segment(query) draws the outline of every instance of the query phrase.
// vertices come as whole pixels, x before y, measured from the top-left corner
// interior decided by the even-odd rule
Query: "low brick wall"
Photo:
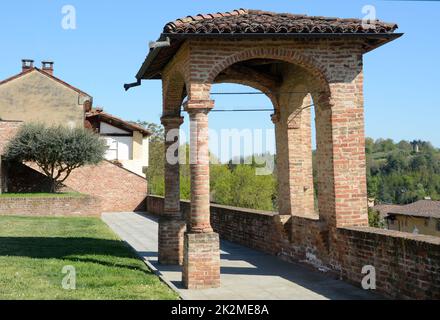
[[[362,268],[368,265],[375,266],[377,277],[377,291],[391,298],[414,299],[440,299],[440,238],[428,236],[419,236],[393,231],[370,228],[341,228],[330,234],[323,222],[315,218],[280,216],[274,213],[216,205],[211,205],[211,222],[215,231],[219,233],[221,238],[236,243],[277,256],[286,261],[306,263],[322,270],[326,270],[359,287],[363,279]],[[148,196],[147,201],[147,211],[159,215],[163,213],[163,197]],[[189,214],[190,205],[189,201],[181,201],[181,208],[185,216]]]
[[[338,230],[338,251],[340,255],[339,260],[343,278],[357,284],[361,283],[363,276],[360,272],[364,266],[370,265],[376,268],[378,290],[393,298],[414,299],[440,299],[440,238],[436,237],[407,234],[395,231],[367,228],[344,228]]]
[[[35,198],[6,198],[4,197],[0,198],[0,215],[40,216],[100,216],[102,212],[100,200],[96,198],[88,196],[76,197],[49,197]]]

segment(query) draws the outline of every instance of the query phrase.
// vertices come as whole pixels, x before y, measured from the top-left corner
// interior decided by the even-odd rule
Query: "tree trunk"
[[[50,189],[50,193],[56,193],[57,191],[57,184],[56,180],[52,178],[51,181]]]

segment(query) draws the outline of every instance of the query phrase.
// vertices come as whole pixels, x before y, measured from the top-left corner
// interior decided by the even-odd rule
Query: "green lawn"
[[[177,295],[156,277],[112,231],[101,220],[94,218],[0,217],[0,299],[92,299],[115,299],[119,300],[132,299],[143,299],[147,300],[178,299]],[[63,290],[62,281],[65,276],[62,272],[63,266],[73,266],[77,271],[76,290]]]
[[[74,192],[71,192],[67,193],[8,193],[0,194],[0,198],[44,198],[63,197],[83,197],[84,195],[80,193]]]

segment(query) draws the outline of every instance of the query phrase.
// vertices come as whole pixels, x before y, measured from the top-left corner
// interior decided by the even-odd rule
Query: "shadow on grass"
[[[93,255],[100,256],[107,256],[113,258],[124,258],[139,259],[122,241],[91,238],[49,238],[15,237],[0,237],[0,257],[23,257],[39,259],[59,259],[77,262],[92,263],[110,267],[124,268],[136,271],[141,271],[147,274],[152,274],[147,270],[135,265],[117,263],[107,259],[98,259],[87,257],[80,257]]]

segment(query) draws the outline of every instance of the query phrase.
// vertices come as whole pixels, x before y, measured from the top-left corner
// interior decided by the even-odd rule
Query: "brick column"
[[[314,205],[313,169],[312,158],[311,117],[311,98],[309,94],[303,99],[296,101],[289,100],[289,104],[283,105],[284,109],[281,110],[281,114],[272,115],[272,120],[275,124],[277,152],[277,167],[279,199],[278,203],[280,215],[312,216],[315,214]]]
[[[165,165],[165,190],[164,213],[159,220],[159,263],[166,265],[181,265],[183,262],[183,235],[185,228],[185,223],[180,208],[180,165],[178,161],[179,129],[183,122],[183,118],[179,116],[163,116],[161,121],[165,129],[165,153],[164,157]]]
[[[302,105],[298,106],[289,118],[287,125],[287,138],[288,144],[287,148],[289,167],[289,177],[290,199],[292,214],[300,216],[312,216],[315,214],[314,205],[313,168],[312,159],[311,117],[311,98],[309,94],[303,101]]]
[[[363,100],[362,89],[362,74],[351,82],[335,82],[330,85],[330,97],[323,96],[318,102],[317,111],[317,132],[319,184],[319,197],[320,217],[324,219],[331,228],[354,226],[368,226],[366,168],[365,145]]]
[[[188,228],[188,232],[185,235],[184,257],[183,280],[185,287],[189,289],[195,289],[214,288],[220,286],[220,251],[219,238],[218,234],[213,232],[210,221],[210,182],[209,157],[208,114],[214,105],[214,101],[210,100],[190,100],[185,105],[185,110],[190,114],[190,145],[191,189],[191,209]]]
[[[286,215],[290,216],[292,212],[290,197],[289,178],[289,164],[287,144],[287,132],[285,123],[281,121],[281,115],[276,112],[271,119],[275,126],[276,150],[276,165],[278,184],[278,209],[279,215]]]

